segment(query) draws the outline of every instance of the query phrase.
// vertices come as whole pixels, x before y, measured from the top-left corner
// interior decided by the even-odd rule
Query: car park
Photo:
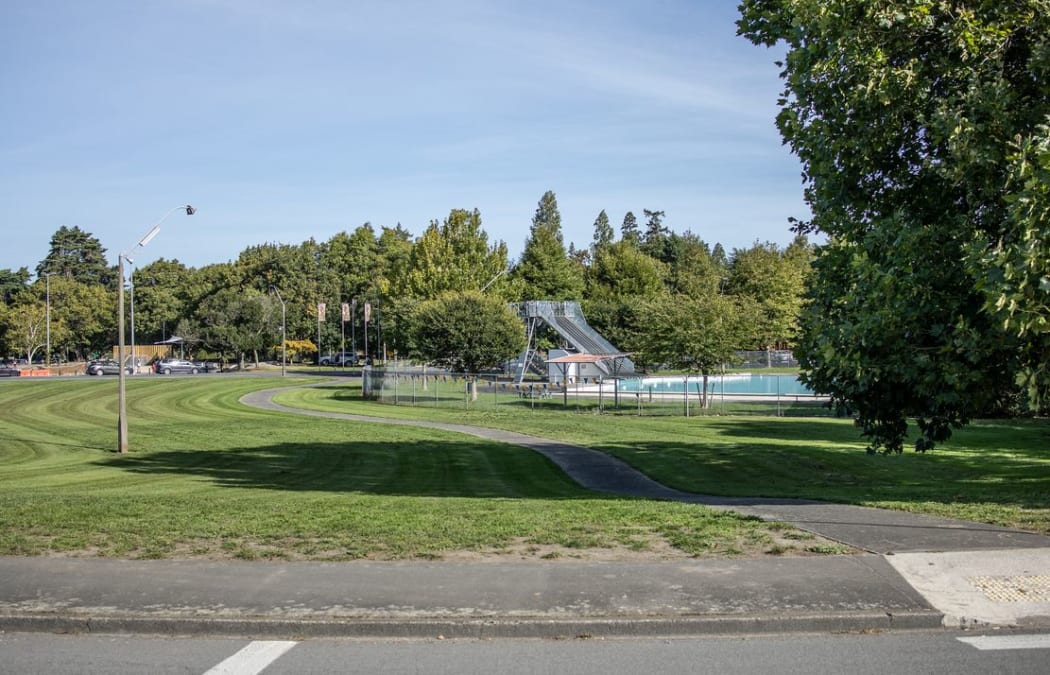
[[[97,376],[106,375],[117,375],[120,371],[120,366],[116,360],[108,359],[104,360],[98,360],[90,361],[86,367],[85,372],[89,375]],[[125,370],[129,374],[133,374],[133,368],[129,365]]]
[[[168,374],[179,373],[196,374],[207,370],[204,364],[192,361],[177,359],[162,359],[155,362],[153,366],[154,372],[158,374]]]

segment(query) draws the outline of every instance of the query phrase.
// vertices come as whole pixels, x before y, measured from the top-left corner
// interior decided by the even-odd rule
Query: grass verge
[[[499,428],[585,445],[615,455],[667,485],[691,492],[735,496],[801,497],[896,509],[995,524],[1050,534],[1050,420],[1009,420],[979,421],[956,432],[951,441],[926,454],[867,455],[858,430],[847,420],[828,418],[754,417],[643,417],[575,412],[559,409],[505,406],[496,411],[452,410],[421,407],[395,407],[362,400],[355,383],[333,382],[324,386],[290,390],[279,394],[278,401],[292,406],[390,417],[432,419]]]
[[[94,555],[145,558],[168,557],[215,557],[335,560],[429,558],[517,554],[551,559],[608,555],[716,556],[824,552],[826,543],[785,528],[689,505],[607,497],[581,490],[542,456],[527,450],[450,433],[269,413],[244,407],[238,399],[250,390],[292,383],[294,379],[200,376],[180,378],[133,378],[127,383],[131,454],[116,455],[116,382],[110,379],[78,378],[0,383],[0,555]],[[337,406],[346,389],[335,388],[304,393],[301,401]]]

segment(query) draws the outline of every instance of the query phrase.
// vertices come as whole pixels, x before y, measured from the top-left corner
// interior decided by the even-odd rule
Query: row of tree
[[[591,323],[621,348],[637,352],[636,362],[644,366],[668,365],[691,370],[713,369],[731,357],[732,350],[792,345],[812,247],[801,237],[784,249],[765,242],[727,254],[720,245],[710,246],[690,231],[680,234],[664,225],[664,212],[645,210],[644,230],[632,213],[625,214],[618,238],[604,210],[595,218],[593,242],[584,250],[564,245],[556,196],[549,191],[540,198],[520,260],[510,261],[504,242],[490,242],[477,210],[452,210],[444,221],[434,221],[416,238],[400,226],[377,230],[368,223],[325,241],[251,246],[234,261],[194,268],[164,259],[130,270],[136,335],[139,345],[177,335],[202,353],[232,360],[271,358],[280,341],[283,302],[288,344],[303,350],[362,349],[367,331],[369,356],[378,358],[395,353],[468,370],[490,367],[513,354],[502,353],[464,362],[433,341],[434,313],[459,311],[465,295],[494,307],[521,300],[580,300]],[[8,354],[31,355],[44,349],[45,314],[50,310],[50,342],[54,355],[63,360],[77,360],[108,351],[116,340],[115,312],[117,276],[97,238],[77,228],[62,227],[53,235],[49,253],[34,269],[1,270],[0,347]],[[669,337],[687,329],[693,334],[684,344]],[[477,318],[485,335],[503,332]],[[342,305],[354,307],[349,321],[343,321]],[[333,308],[319,321],[318,304]],[[514,333],[522,333],[520,322],[511,316]]]

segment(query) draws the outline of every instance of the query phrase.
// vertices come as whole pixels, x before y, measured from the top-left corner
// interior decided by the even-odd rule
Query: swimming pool
[[[795,375],[767,375],[743,373],[723,376],[713,375],[708,377],[707,390],[710,394],[742,395],[797,396],[813,396],[815,392],[804,386]],[[621,380],[618,387],[621,392],[650,392],[655,393],[682,394],[686,386],[686,376],[661,376]],[[691,394],[697,393],[703,385],[703,377],[691,374],[688,378],[688,389]]]

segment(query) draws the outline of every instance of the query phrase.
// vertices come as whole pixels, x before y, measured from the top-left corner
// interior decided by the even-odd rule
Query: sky
[[[452,208],[479,209],[490,242],[505,241],[513,259],[521,254],[539,200],[548,189],[556,193],[566,246],[589,247],[597,214],[604,209],[617,232],[627,210],[644,225],[643,209],[665,211],[664,225],[731,249],[768,241],[786,245],[792,239],[787,218],[810,215],[802,197],[801,168],[775,130],[779,54],[735,35],[736,0],[453,0],[365,2],[348,0],[12,0],[0,4],[0,269],[34,268],[48,253],[51,237],[61,226],[78,227],[99,239],[112,263],[160,221],[162,231],[135,255],[136,266],[164,257],[195,267],[235,260],[244,249],[258,244],[321,241],[369,222],[376,228],[399,225],[418,237],[432,220],[444,220]],[[186,203],[198,209],[192,218],[173,208]]]

